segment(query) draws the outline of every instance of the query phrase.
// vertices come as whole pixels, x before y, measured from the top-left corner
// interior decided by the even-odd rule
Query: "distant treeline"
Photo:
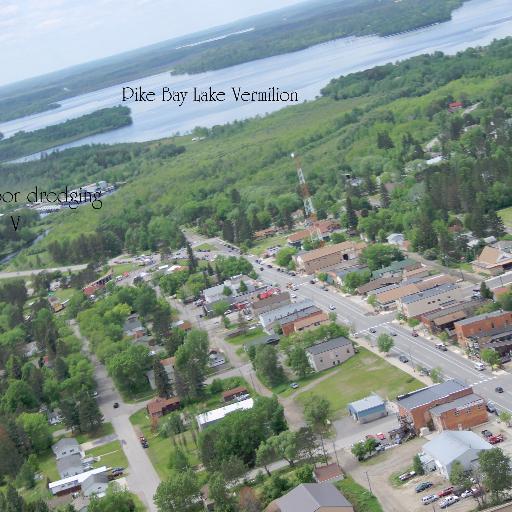
[[[335,1],[322,0],[291,7],[244,20],[191,37],[183,42],[190,43],[250,28],[255,30],[195,46],[179,45],[176,39],[87,65],[87,72],[81,66],[24,82],[15,86],[8,86],[0,89],[0,122],[55,108],[60,100],[171,69],[176,73],[197,73],[226,67],[258,59],[304,49],[310,46],[346,36],[377,34],[382,36],[418,28],[450,19],[452,11],[462,5],[465,0],[356,0]]]
[[[119,128],[132,123],[129,107],[117,106],[115,107],[102,109],[89,114],[54,125],[30,132],[21,131],[6,139],[0,140],[0,162],[21,157],[89,136]]]

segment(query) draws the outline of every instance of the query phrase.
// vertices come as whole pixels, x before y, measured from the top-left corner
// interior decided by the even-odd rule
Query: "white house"
[[[80,446],[78,442],[75,438],[62,438],[56,443],[52,446],[52,450],[55,455],[57,460],[75,454],[80,454]]]
[[[492,445],[476,434],[471,431],[452,431],[446,430],[437,435],[429,442],[423,446],[423,453],[427,456],[426,459],[431,458],[434,462],[436,467],[445,478],[449,478],[452,466],[455,461],[459,461],[465,469],[470,469],[478,460],[478,454],[483,450],[487,450],[492,449]]]

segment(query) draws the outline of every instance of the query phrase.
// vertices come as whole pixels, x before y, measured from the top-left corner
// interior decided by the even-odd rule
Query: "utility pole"
[[[334,438],[332,442],[333,444],[333,449],[336,460],[338,466],[340,465],[339,462],[337,453],[335,445],[335,443]]]

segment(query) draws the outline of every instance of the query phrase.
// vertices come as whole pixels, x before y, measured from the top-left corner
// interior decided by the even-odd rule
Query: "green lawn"
[[[336,482],[336,486],[353,506],[355,512],[384,512],[376,497],[369,491],[362,486],[355,482],[352,478],[347,476],[343,480]]]
[[[263,329],[259,328],[247,332],[246,334],[242,334],[231,338],[226,338],[226,341],[234,345],[242,345],[253,339],[264,336]]]
[[[93,463],[93,468],[104,466],[111,467],[120,467],[127,468],[128,462],[121,445],[120,441],[116,440],[109,443],[87,451],[85,456],[92,457],[100,457],[100,461]]]
[[[509,208],[502,209],[497,211],[497,213],[502,219],[506,227],[511,228],[512,228],[512,207],[507,207]]]
[[[281,235],[278,235],[271,237],[265,239],[255,243],[253,247],[249,248],[249,252],[257,256],[261,256],[269,247],[278,246],[284,247],[287,246],[287,239],[290,234],[285,234]]]
[[[80,444],[109,435],[114,433],[114,429],[111,423],[107,422],[108,423],[103,423],[101,427],[97,431],[90,433],[82,433],[75,436],[77,440]]]
[[[47,487],[47,483],[53,481],[60,479],[56,464],[56,460],[53,453],[51,450],[38,457],[38,472],[42,475],[41,479],[36,481],[35,487],[31,489],[24,489],[20,490],[20,493],[29,503],[40,499],[47,501],[52,498],[52,496]]]
[[[140,268],[137,264],[133,263],[120,263],[122,264],[112,265],[114,276],[117,276],[122,274],[125,272],[130,272],[138,268]]]
[[[313,394],[326,398],[331,404],[333,411],[341,415],[348,414],[346,408],[348,403],[365,397],[374,392],[378,394],[384,399],[394,399],[397,395],[417,389],[425,385],[408,374],[393,366],[382,358],[361,347],[359,353],[341,365],[338,370],[330,377],[320,382],[310,390],[298,395],[297,401],[302,404],[309,395]]]
[[[168,467],[169,460],[174,447],[172,438],[165,438],[160,436],[156,433],[152,432],[150,422],[145,409],[142,409],[131,416],[130,420],[133,425],[138,427],[149,442],[149,447],[147,450],[148,455],[154,467],[161,479],[165,479],[170,475],[170,471]],[[197,466],[199,463],[199,456],[197,448],[194,443],[191,435],[188,431],[183,434],[176,436],[176,441],[183,447],[181,443],[183,438],[186,442],[186,452],[192,466]]]
[[[211,251],[217,249],[212,244],[206,243],[202,243],[202,244],[193,248],[195,252],[196,251]]]

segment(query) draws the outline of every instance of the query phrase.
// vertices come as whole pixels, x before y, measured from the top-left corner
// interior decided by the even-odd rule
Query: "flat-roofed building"
[[[298,269],[308,274],[312,274],[319,271],[326,271],[339,266],[353,266],[358,258],[362,250],[366,247],[366,243],[360,242],[348,241],[332,245],[327,245],[321,248],[296,255],[294,258]]]
[[[454,325],[458,343],[464,347],[468,346],[472,336],[478,335],[492,331],[499,328],[508,327],[512,328],[512,311],[507,311],[500,310],[478,315],[458,321]]]
[[[400,298],[397,302],[398,309],[402,314],[408,318],[419,317],[423,314],[448,305],[452,305],[457,302],[463,299],[463,290],[450,282],[433,288]]]
[[[248,398],[248,399],[232,403],[232,404],[216,409],[197,415],[196,419],[199,429],[202,430],[208,426],[213,424],[223,419],[227,415],[231,413],[236,411],[240,411],[252,409],[254,405],[254,401],[252,398]]]
[[[263,313],[259,315],[260,324],[262,325],[263,329],[267,331],[271,329],[274,324],[292,314],[312,307],[316,307],[311,299],[306,299],[299,302],[284,305],[270,311]]]

